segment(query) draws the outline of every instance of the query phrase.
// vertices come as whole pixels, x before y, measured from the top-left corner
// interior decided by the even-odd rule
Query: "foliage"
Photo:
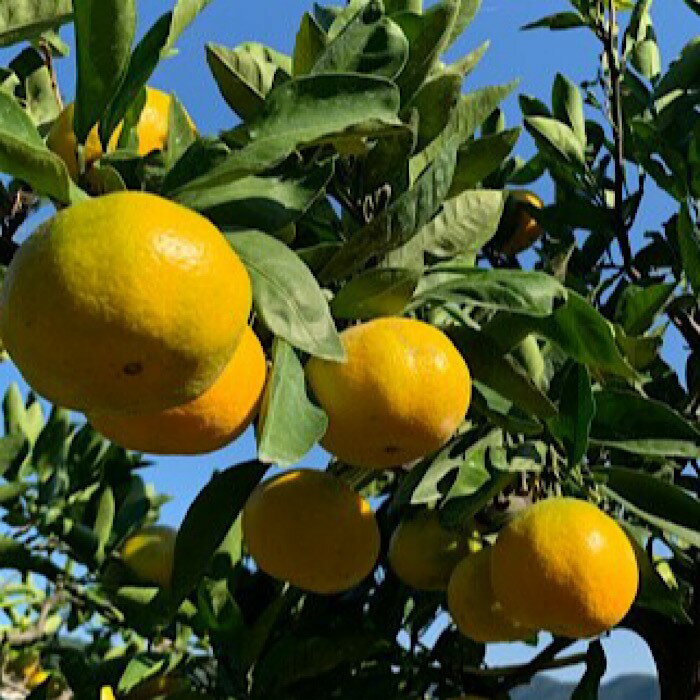
[[[134,139],[142,88],[206,1],[178,0],[134,47],[135,1],[57,1],[9,0],[16,13],[0,14],[0,46],[30,42],[0,74],[0,170],[13,180],[0,185],[1,259],[7,265],[16,247],[11,237],[40,197],[61,206],[109,189],[146,189],[199,210],[220,227],[249,269],[254,287],[256,329],[272,359],[258,458],[215,475],[191,506],[178,537],[173,586],[168,590],[138,585],[119,562],[119,546],[140,525],[156,521],[164,499],[142,480],[143,458],[112,445],[57,406],[45,420],[41,403],[10,385],[2,405],[6,431],[0,441],[0,503],[3,513],[0,566],[18,574],[1,585],[3,685],[22,689],[10,663],[23,649],[35,650],[44,666],[64,678],[76,697],[95,697],[103,684],[124,695],[145,678],[171,673],[189,680],[192,698],[449,698],[466,692],[500,698],[541,670],[568,663],[557,656],[571,642],[558,639],[531,663],[514,669],[484,669],[484,647],[444,627],[445,595],[410,590],[388,569],[385,548],[375,573],[349,593],[328,597],[305,594],[257,572],[242,550],[238,513],[269,465],[297,462],[325,431],[326,417],[306,393],[301,365],[308,355],[342,360],[337,330],[354,321],[386,314],[408,314],[444,329],[464,355],[474,376],[474,400],[468,418],[450,443],[409,470],[366,473],[332,461],[329,468],[377,502],[383,544],[403,516],[434,507],[446,527],[476,529],[490,542],[509,515],[536,496],[562,493],[589,499],[620,520],[637,543],[642,579],[638,602],[624,623],[645,636],[655,656],[665,697],[689,698],[699,691],[700,573],[700,313],[700,43],[694,38],[664,72],[648,0],[637,0],[628,18],[617,17],[612,0],[579,0],[523,29],[587,30],[600,42],[602,62],[587,75],[554,78],[550,106],[524,93],[518,97],[534,154],[527,162],[511,154],[521,132],[506,128],[499,105],[516,83],[462,93],[462,81],[484,55],[485,46],[448,65],[440,59],[475,16],[479,0],[444,0],[422,11],[419,0],[351,0],[346,6],[316,6],[302,18],[291,57],[257,43],[206,47],[207,60],[222,98],[233,111],[229,129],[215,137],[192,136],[178,102],[172,110],[168,150],[138,157]],[[50,63],[61,51],[53,30],[74,19],[76,34],[76,133],[82,140],[98,121],[103,144],[123,118],[126,124],[119,148],[76,182],[42,140],[61,106]],[[554,202],[533,214],[546,232],[527,257],[505,256],[495,242],[508,191],[544,178],[554,183]],[[636,218],[649,188],[661,190],[675,213],[642,235]],[[606,662],[598,640],[582,658],[588,666],[574,697],[595,697]],[[669,366],[659,352],[672,327],[680,333],[688,369]],[[697,0],[684,1],[697,14]]]

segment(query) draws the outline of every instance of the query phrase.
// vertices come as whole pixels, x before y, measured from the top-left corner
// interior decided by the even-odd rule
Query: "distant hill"
[[[602,686],[599,696],[600,700],[659,700],[660,696],[657,679],[652,676],[637,674],[622,676]],[[535,678],[529,686],[519,688],[511,693],[512,700],[569,700],[576,684],[570,683],[562,683],[550,677],[541,675]]]

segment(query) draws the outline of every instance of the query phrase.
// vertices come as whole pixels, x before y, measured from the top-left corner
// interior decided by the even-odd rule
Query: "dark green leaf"
[[[462,35],[464,31],[471,23],[481,7],[481,0],[459,0],[457,12],[452,23],[449,36],[447,42],[448,46],[452,44]]]
[[[0,10],[0,48],[39,36],[45,30],[54,29],[71,20],[73,13],[73,7],[72,0],[4,0],[5,7]]]
[[[282,243],[260,232],[239,232],[226,237],[248,269],[253,285],[253,300],[256,311],[271,331],[295,346],[313,355],[336,361],[344,359],[344,352],[324,295],[310,271],[294,252]]]
[[[398,268],[377,268],[363,273],[352,279],[340,290],[331,303],[331,309],[335,318],[350,319],[368,319],[376,317],[400,315],[411,298],[421,276],[420,271]]]
[[[659,401],[645,398],[636,394],[614,390],[604,390],[594,393],[597,410],[591,429],[591,440],[603,444],[630,452],[651,455],[689,457],[687,458],[700,458],[700,432],[689,422],[667,405]]]
[[[77,80],[74,122],[74,130],[79,143],[84,143],[90,130],[100,119],[123,79],[128,65],[136,26],[136,0],[74,0],[77,67]]]
[[[295,45],[292,60],[292,74],[296,77],[310,73],[312,67],[325,48],[327,43],[326,33],[311,14],[305,13],[302,18],[301,24],[296,36]]]
[[[618,302],[615,314],[616,320],[620,322],[625,332],[630,335],[640,335],[648,330],[652,325],[657,315],[664,309],[674,292],[676,285],[671,283],[654,284],[644,288],[632,285],[625,289]]]
[[[563,384],[561,401],[559,407],[559,415],[550,421],[550,427],[553,433],[563,441],[566,448],[570,468],[576,467],[581,461],[587,450],[591,426],[596,409],[592,391],[590,378],[587,368],[576,362],[569,370]]]
[[[525,127],[535,140],[540,148],[560,158],[566,163],[581,166],[585,164],[584,148],[581,142],[570,127],[555,119],[546,117],[525,117]]]
[[[171,101],[168,123],[167,144],[165,152],[166,166],[169,169],[177,162],[192,144],[195,140],[195,136],[189,119],[187,113],[178,99],[173,95]]]
[[[304,371],[296,354],[289,344],[278,338],[274,342],[272,371],[266,387],[262,405],[259,429],[258,448],[258,458],[264,462],[287,466],[297,463],[325,433],[328,423],[326,414],[309,400],[306,393]]]
[[[696,296],[700,297],[700,236],[690,217],[687,205],[684,204],[679,215],[678,232],[678,239],[684,270],[687,276],[689,282]]]
[[[563,30],[573,28],[584,27],[588,26],[585,20],[578,13],[570,12],[560,12],[543,18],[535,22],[530,23],[522,27],[523,30],[529,30],[541,28],[546,28],[552,30]]]
[[[177,605],[192,591],[206,571],[212,558],[234,523],[253,489],[257,486],[267,470],[267,466],[257,461],[249,461],[230,467],[224,471],[215,473],[209,483],[202,489],[188,509],[177,535],[171,586],[172,602]]]
[[[694,37],[683,49],[678,59],[672,62],[666,74],[662,77],[655,90],[655,96],[657,100],[677,90],[687,90],[697,85],[698,73],[700,69],[700,37]]]
[[[696,547],[700,547],[700,502],[678,487],[661,480],[647,473],[630,469],[613,467],[596,471],[596,475],[603,479],[605,492],[628,509],[631,513],[657,528],[677,536]]]

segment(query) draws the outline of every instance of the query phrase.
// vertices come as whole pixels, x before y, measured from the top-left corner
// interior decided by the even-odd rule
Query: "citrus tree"
[[[52,409],[11,384],[3,401],[0,564],[8,573],[0,589],[3,618],[0,693],[6,698],[502,698],[543,670],[586,662],[575,698],[595,697],[606,665],[599,636],[617,625],[639,632],[655,657],[663,698],[694,698],[700,693],[700,366],[700,114],[700,42],[693,38],[664,72],[648,1],[577,0],[524,28],[592,32],[601,49],[579,76],[555,76],[550,105],[519,91],[524,127],[535,153],[528,161],[512,155],[522,128],[507,128],[499,104],[516,89],[517,82],[465,92],[462,84],[486,53],[486,45],[449,64],[442,58],[479,11],[479,0],[447,0],[422,8],[420,0],[352,0],[346,5],[316,6],[302,17],[291,57],[253,41],[234,47],[207,44],[206,59],[231,116],[231,128],[215,136],[200,135],[181,102],[146,85],[208,0],[178,0],[135,45],[136,0],[6,0],[0,11],[0,47],[17,45],[17,54],[0,75],[0,257],[6,270],[0,313],[2,341],[35,392],[54,402]],[[256,417],[257,458],[217,472],[192,503],[179,530],[156,525],[164,500],[139,474],[150,454],[207,452],[233,441]],[[547,631],[553,641],[524,665],[498,668],[484,664],[487,642],[532,641]],[[64,107],[53,65],[69,53],[56,30],[72,21],[75,31],[76,101]],[[648,232],[636,223],[646,192],[660,190],[675,213]],[[40,203],[58,212],[20,247],[15,234]],[[319,441],[333,454],[326,472],[291,469]],[[659,353],[673,328],[681,335],[686,367],[670,366]],[[556,196],[546,204],[526,187],[549,177]],[[565,652],[578,639],[589,639],[587,653]]]

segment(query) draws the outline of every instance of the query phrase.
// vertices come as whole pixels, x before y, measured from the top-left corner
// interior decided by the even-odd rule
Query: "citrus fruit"
[[[492,563],[492,575],[495,594],[507,614],[524,626],[544,629],[556,634],[572,638],[595,636],[616,625],[625,615],[633,603],[638,587],[638,569],[633,549],[625,533],[614,520],[588,502],[571,498],[552,498],[538,503],[523,511],[502,530],[495,545]]]
[[[158,410],[191,400],[209,388],[229,360],[244,331],[251,306],[251,285],[246,269],[218,230],[205,218],[166,199],[140,192],[121,192],[89,200],[64,209],[39,228],[18,250],[9,268],[0,298],[0,333],[14,362],[35,390],[58,405],[87,411]]]
[[[535,194],[528,191],[514,191],[509,194],[514,205],[512,225],[513,229],[512,233],[502,246],[502,251],[508,255],[515,255],[525,250],[542,235],[543,229],[528,209],[524,205],[528,205],[537,209],[543,209],[543,201]]]
[[[369,504],[344,482],[328,473],[309,469],[296,469],[284,473],[259,485],[252,493],[243,511],[243,535],[249,552],[261,570],[276,578],[287,581],[304,590],[325,594],[340,592],[352,588],[370,573],[378,557],[380,541],[378,526]]]
[[[146,87],[146,101],[140,116],[136,130],[138,137],[138,155],[145,155],[154,150],[164,150],[167,144],[170,110],[172,99],[170,95],[154,88]],[[74,104],[72,103],[65,107],[52,126],[47,137],[47,146],[64,160],[72,178],[76,179],[79,172],[77,156],[77,141],[73,130]],[[103,155],[97,124],[90,132],[84,146],[84,157],[87,167]],[[115,130],[109,140],[107,152],[116,150],[122,128],[121,122]],[[195,126],[190,121],[193,131]]]
[[[470,373],[462,357],[446,335],[429,324],[413,319],[386,317],[351,327],[340,334],[348,359],[344,364],[313,357],[306,366],[306,374],[316,398],[328,415],[329,425],[321,444],[341,460],[351,465],[372,468],[382,468],[404,464],[425,456],[445,444],[463,419],[470,401],[471,389]]]
[[[103,686],[100,690],[100,700],[116,700],[113,690],[110,686]]]
[[[426,510],[420,512],[410,519],[402,521],[394,531],[390,541],[388,557],[392,569],[403,582],[417,590],[445,590],[452,572],[456,565],[470,552],[476,544],[467,532],[449,530],[442,526],[435,511]]]
[[[456,626],[461,633],[475,641],[484,643],[522,640],[531,636],[532,632],[524,628],[505,615],[502,607],[494,595],[491,579],[491,568],[492,548],[488,547],[467,556],[456,566],[450,578],[447,590],[448,609]]]
[[[171,580],[174,560],[174,555],[177,532],[174,528],[161,525],[146,526],[128,538],[122,546],[121,551],[122,560],[138,580],[144,583],[154,584],[164,588],[168,588]]]
[[[198,454],[213,451],[233,441],[248,427],[256,413],[266,379],[266,361],[262,346],[250,327],[246,327],[240,342],[226,367],[211,387],[198,397],[186,403],[156,412],[127,414],[97,413],[89,416],[94,427],[107,438],[127,449],[158,454]]]

